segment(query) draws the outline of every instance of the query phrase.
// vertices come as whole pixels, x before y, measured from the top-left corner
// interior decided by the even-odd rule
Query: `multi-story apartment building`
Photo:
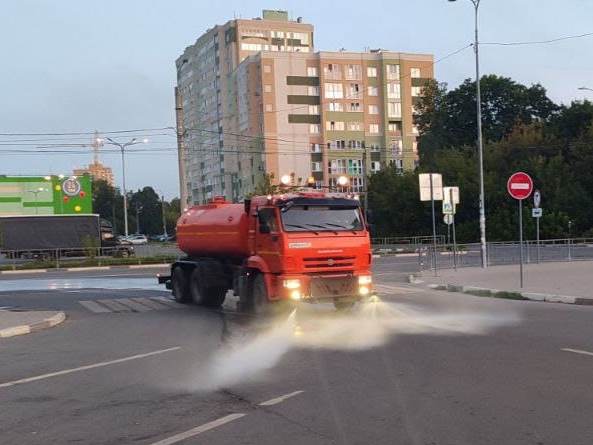
[[[351,190],[364,192],[366,176],[390,164],[402,170],[413,169],[417,162],[416,130],[413,124],[414,105],[421,95],[422,87],[433,75],[433,59],[431,55],[401,53],[379,50],[364,52],[313,52],[313,29],[311,25],[289,21],[285,13],[264,11],[263,20],[235,20],[207,32],[177,60],[178,74],[178,134],[185,136],[180,139],[180,177],[186,189],[187,204],[203,202],[215,195],[225,195],[228,199],[239,200],[252,190],[264,173],[272,173],[276,181],[288,174],[293,185],[306,184],[311,177],[317,187],[334,187],[339,176],[348,176]]]
[[[188,46],[176,62],[177,74],[176,103],[178,124],[180,179],[182,202],[188,204],[204,201],[216,195],[225,196],[229,199],[238,200],[254,187],[264,171],[261,155],[257,153],[244,157],[244,152],[257,151],[250,149],[254,140],[238,132],[239,123],[243,118],[238,108],[238,89],[237,72],[240,64],[244,59],[261,51],[280,52],[311,52],[313,48],[313,26],[302,22],[300,18],[290,21],[287,12],[263,10],[262,17],[249,20],[239,19],[230,20],[226,24],[208,29],[192,46]]]

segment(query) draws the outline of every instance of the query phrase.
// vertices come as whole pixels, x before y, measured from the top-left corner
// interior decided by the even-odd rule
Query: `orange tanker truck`
[[[158,280],[172,290],[175,300],[184,303],[190,302],[213,307],[221,306],[229,289],[239,297],[240,308],[258,313],[266,311],[275,303],[283,301],[332,302],[339,309],[351,307],[357,301],[369,296],[372,291],[371,262],[372,258],[369,235],[359,200],[350,195],[314,191],[253,197],[241,204],[231,203],[218,196],[208,204],[192,207],[183,213],[177,223],[177,244],[187,256],[172,264],[170,276],[160,276]]]

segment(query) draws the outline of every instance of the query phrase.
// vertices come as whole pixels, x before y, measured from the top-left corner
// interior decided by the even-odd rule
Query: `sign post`
[[[541,200],[541,194],[539,190],[535,190],[533,198],[534,200],[534,209],[532,209],[532,215],[536,220],[536,239],[537,259],[537,263],[540,264],[540,219],[542,215],[542,209],[540,208]]]
[[[519,215],[520,255],[520,287],[523,288],[523,226],[522,205],[522,201],[530,196],[533,190],[533,182],[530,176],[523,172],[516,172],[507,180],[507,191],[512,197],[518,201],[519,207]]]
[[[434,275],[437,276],[437,250],[436,235],[435,200],[443,201],[442,175],[435,173],[428,173],[424,174],[419,174],[420,200],[423,201],[431,201],[432,213],[433,241],[433,259]]]
[[[451,223],[447,223],[452,225],[453,239],[453,256],[454,270],[457,270],[457,256],[456,235],[455,220],[456,206],[460,203],[459,192],[459,187],[444,187],[444,194],[443,209],[445,209],[445,204],[448,204],[451,210],[450,214],[451,218]]]

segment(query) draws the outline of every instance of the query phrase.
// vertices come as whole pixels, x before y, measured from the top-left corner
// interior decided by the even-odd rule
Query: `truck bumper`
[[[278,290],[276,299],[309,302],[320,302],[330,300],[357,301],[372,295],[373,291],[370,272],[358,275],[350,274],[304,275],[298,276],[278,276],[277,280]],[[359,280],[359,276],[370,277],[367,279]]]

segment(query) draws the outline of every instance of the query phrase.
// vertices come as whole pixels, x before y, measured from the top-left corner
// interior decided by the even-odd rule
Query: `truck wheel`
[[[189,286],[191,298],[195,304],[199,305],[203,305],[207,304],[207,299],[203,288],[200,283],[200,279],[201,271],[197,266],[191,273]]]
[[[216,308],[220,307],[223,303],[225,299],[227,290],[226,288],[218,287],[212,287],[205,290],[205,294],[204,305],[210,307]]]
[[[354,307],[355,303],[355,301],[348,300],[334,299],[334,307],[335,307],[337,311],[346,311],[350,310]]]
[[[185,271],[181,267],[177,267],[173,269],[171,280],[172,280],[172,285],[173,295],[175,300],[180,303],[187,303],[191,301],[191,297],[188,284],[187,275]]]
[[[262,274],[258,274],[253,281],[251,288],[251,299],[249,307],[250,311],[251,312],[257,315],[270,315],[270,303],[268,299],[268,296],[264,278]]]

